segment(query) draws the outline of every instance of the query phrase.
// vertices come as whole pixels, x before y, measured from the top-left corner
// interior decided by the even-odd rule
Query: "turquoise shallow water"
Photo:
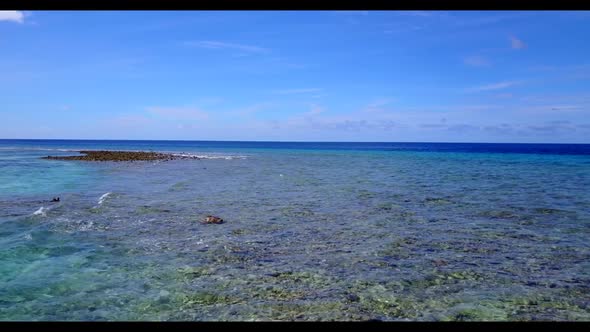
[[[588,146],[464,145],[341,143],[337,144],[205,142],[55,141],[5,141],[0,141],[0,320],[517,320],[590,320],[590,158]],[[210,158],[167,162],[101,163],[43,160],[39,156],[76,153],[68,149],[113,149],[187,152]],[[227,221],[221,225],[205,225],[198,222],[207,214],[219,215]],[[59,203],[48,202],[54,195],[62,198]]]

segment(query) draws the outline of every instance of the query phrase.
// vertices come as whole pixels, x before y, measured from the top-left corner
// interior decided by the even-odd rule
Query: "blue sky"
[[[206,140],[496,142],[563,142],[590,143],[590,12],[530,11],[98,11],[0,11],[0,138],[157,139]]]

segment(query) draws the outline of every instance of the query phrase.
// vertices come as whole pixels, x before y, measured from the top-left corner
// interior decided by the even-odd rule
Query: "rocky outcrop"
[[[50,156],[42,157],[42,159],[59,160],[68,160],[91,161],[113,161],[117,162],[132,161],[153,161],[160,160],[164,161],[182,159],[200,159],[197,157],[154,152],[134,151],[78,151],[84,155],[70,156]]]
[[[214,216],[208,215],[203,221],[204,224],[221,224],[224,222],[222,218]]]

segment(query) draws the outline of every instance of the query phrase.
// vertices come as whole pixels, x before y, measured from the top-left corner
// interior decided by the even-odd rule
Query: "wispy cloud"
[[[274,105],[272,102],[263,102],[252,105],[240,108],[227,112],[229,114],[231,114],[241,116],[247,116],[252,115],[258,112],[268,109]]]
[[[386,105],[389,104],[395,100],[392,98],[379,98],[368,104],[367,107],[372,108],[381,107]]]
[[[475,112],[496,109],[500,108],[500,106],[498,105],[484,104],[482,105],[464,105],[458,106],[455,108],[459,111],[464,112]]]
[[[315,93],[323,91],[323,89],[319,88],[301,88],[297,89],[292,89],[276,90],[272,92],[275,94],[284,94],[282,95],[291,94],[300,94],[311,93]]]
[[[24,16],[23,12],[14,10],[0,10],[0,21],[10,21],[18,23],[24,23]]]
[[[403,20],[399,19],[382,24],[381,26],[384,30],[383,29],[383,33],[388,34],[402,33],[422,30],[428,28],[431,24],[430,20],[427,22],[423,20],[416,20],[412,19],[408,20]],[[402,15],[399,12],[398,15]]]
[[[443,19],[450,18],[456,21],[457,17],[452,15],[447,11],[441,11],[437,10],[433,11],[417,10],[407,10],[403,11],[394,11],[390,12],[394,15],[410,17],[418,19],[430,20],[433,19]]]
[[[552,121],[544,124],[538,125],[529,125],[525,128],[532,131],[541,132],[565,132],[569,131],[576,130],[578,126],[572,124],[568,121]]]
[[[435,123],[433,124],[420,124],[419,127],[426,128],[432,128],[436,129],[437,128],[446,128],[447,126],[446,124],[440,123]]]
[[[169,119],[197,119],[201,120],[206,119],[209,117],[208,113],[198,108],[194,107],[148,107],[146,110],[151,114]]]
[[[340,14],[345,14],[361,16],[367,16],[369,15],[369,11],[351,10],[335,10],[337,11],[333,11],[333,13]]]
[[[434,124],[427,123],[425,124],[420,124],[419,127],[427,129],[442,130],[457,132],[465,132],[480,129],[480,127],[469,124],[438,124],[434,123]]]
[[[527,113],[531,114],[535,116],[540,115],[563,115],[567,113],[579,113],[584,112],[590,108],[588,105],[563,105],[548,104],[544,105],[526,105],[517,110],[522,113]]]
[[[554,106],[550,106],[551,110],[556,111],[575,111],[583,109],[583,107],[578,105],[558,105]]]
[[[384,107],[394,101],[394,99],[390,98],[381,98],[375,100],[364,107],[361,111],[370,113],[375,112],[380,112],[384,111]]]
[[[227,49],[251,53],[268,53],[270,50],[262,47],[242,44],[230,43],[218,41],[188,41],[184,43],[187,46],[203,48],[208,49]]]
[[[319,114],[325,112],[325,109],[315,104],[313,104],[309,106],[311,109],[307,112],[304,113],[304,116],[311,116]]]
[[[526,48],[526,44],[521,40],[514,36],[510,36],[511,45],[512,49],[521,49]]]
[[[326,109],[318,104],[311,104],[308,111],[300,113],[281,121],[272,124],[272,128],[280,128],[292,130],[302,130],[306,131],[311,130],[317,133],[324,132],[358,132],[363,131],[367,132],[376,131],[383,132],[405,127],[405,126],[396,120],[391,114],[378,112],[374,113],[367,113],[360,110],[344,114],[327,114]],[[375,107],[387,104],[388,100],[384,98],[371,103]]]
[[[469,56],[464,59],[464,63],[467,65],[476,67],[480,67],[489,66],[490,64],[489,60],[486,58],[482,56]]]
[[[219,97],[204,97],[199,99],[198,98],[197,102],[200,106],[201,105],[205,104],[210,106],[213,105],[217,105],[223,103],[225,100],[223,98]]]
[[[556,133],[554,134],[569,132],[579,130],[585,130],[590,127],[590,126],[582,124],[577,125],[568,121],[558,120],[560,121],[549,121],[544,123],[538,124],[515,123],[511,124],[507,123],[493,124],[483,126],[468,124],[443,125],[439,124],[420,124],[419,127],[432,130],[441,130],[462,132],[473,131],[487,132],[494,135],[516,135],[521,137],[526,136],[535,135],[539,133]]]
[[[499,14],[491,15],[483,17],[470,18],[466,18],[462,16],[453,15],[453,21],[456,26],[465,27],[476,27],[494,24],[507,20],[518,19],[537,14],[533,12],[514,12],[516,13],[504,14]]]
[[[571,103],[582,104],[590,104],[590,91],[585,91],[577,93],[555,94],[551,94],[533,95],[526,96],[521,98],[522,101],[536,103],[555,105],[571,105]]]
[[[469,92],[481,92],[497,90],[504,89],[518,84],[521,82],[515,81],[503,81],[505,82],[501,82],[470,88],[465,91]]]
[[[350,131],[354,132],[365,131],[373,131],[377,130],[382,131],[389,131],[395,128],[400,128],[403,126],[392,120],[384,120],[378,121],[363,119],[322,119],[320,118],[313,121],[298,124],[292,123],[287,124],[287,127],[292,128],[303,128],[315,130],[323,132],[324,131]]]
[[[419,11],[401,11],[397,12],[397,14],[405,16],[422,17],[431,17],[435,15],[437,13],[428,11],[423,11],[417,10]]]
[[[343,16],[344,22],[351,25],[357,25],[363,22],[369,15],[369,11],[349,10],[342,10],[338,11],[332,11],[332,13],[338,15]]]
[[[482,129],[487,132],[489,132],[495,134],[504,135],[513,133],[514,131],[518,129],[518,127],[516,127],[510,124],[504,123],[496,125],[488,125],[483,127]]]
[[[448,130],[458,132],[463,132],[475,130],[480,129],[480,127],[468,124],[457,124],[453,125],[448,126]]]
[[[395,121],[391,120],[371,121],[366,120],[348,120],[325,123],[323,127],[319,128],[342,130],[349,131],[372,130],[376,130],[389,131],[397,128],[403,127]]]

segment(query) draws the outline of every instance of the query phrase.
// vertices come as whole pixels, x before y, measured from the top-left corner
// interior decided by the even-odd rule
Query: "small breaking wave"
[[[33,215],[39,215],[45,217],[46,215],[46,211],[47,213],[48,209],[44,207],[40,207],[39,209],[34,212],[33,211]]]
[[[102,205],[107,198],[113,193],[110,192],[108,192],[104,194],[98,199],[98,205]]]
[[[174,156],[186,158],[203,159],[223,159],[227,160],[238,159],[245,159],[248,157],[241,155],[215,155],[209,154],[205,155],[203,154],[181,153],[170,153]]]

